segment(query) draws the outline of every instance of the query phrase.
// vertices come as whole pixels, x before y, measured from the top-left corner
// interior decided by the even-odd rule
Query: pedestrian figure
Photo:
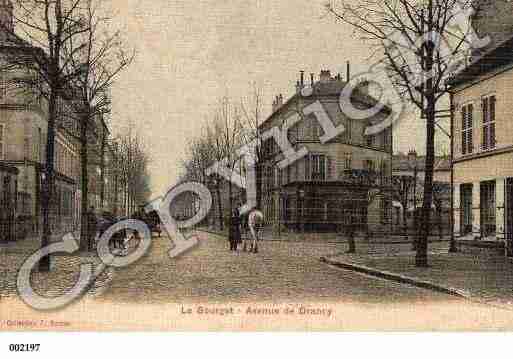
[[[258,253],[258,241],[260,240],[259,236],[263,223],[263,219],[264,217],[261,211],[255,210],[249,214],[248,219],[250,231],[252,238],[252,240],[249,251],[251,253]],[[246,243],[244,241],[244,248],[246,247]]]
[[[348,212],[345,219],[345,230],[348,242],[349,247],[346,253],[356,253],[356,250],[355,235],[357,223],[356,218],[356,213],[354,213],[357,209],[353,208],[348,211]]]
[[[97,220],[94,207],[91,207],[89,211],[88,213],[87,211],[87,235],[88,251],[92,251],[94,246],[94,242],[96,237],[97,229]]]
[[[240,224],[240,220],[239,213],[238,209],[234,209],[232,213],[232,215],[230,219],[229,238],[230,246],[230,250],[235,251],[237,251],[237,246],[241,239]]]

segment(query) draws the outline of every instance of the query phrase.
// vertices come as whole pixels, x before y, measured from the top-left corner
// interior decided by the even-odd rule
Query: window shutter
[[[467,127],[467,106],[462,106],[461,113],[461,130],[465,130]]]
[[[495,96],[491,96],[489,99],[489,104],[490,108],[489,113],[489,121],[495,121],[495,110],[496,100]]]
[[[469,104],[468,106],[467,113],[467,150],[468,154],[473,152],[473,104]]]
[[[482,103],[483,123],[489,122],[488,121],[488,98],[484,98],[482,99]]]
[[[333,178],[333,171],[332,164],[332,160],[331,158],[327,156],[326,159],[327,177],[329,179]]]
[[[309,180],[310,178],[310,155],[306,155],[304,159],[305,163],[305,180]]]
[[[482,147],[484,150],[488,149],[489,128],[489,127],[490,126],[486,125],[484,127],[483,125],[482,140]]]
[[[3,124],[0,124],[0,160],[3,160],[4,158],[4,128],[5,128]]]
[[[496,144],[495,131],[496,110],[496,97],[491,95],[490,100],[490,121],[491,121],[489,130],[489,134],[490,138],[489,143],[490,148],[494,148]]]
[[[468,106],[467,113],[467,129],[471,129],[473,126],[473,104],[469,104]]]
[[[495,133],[495,122],[491,122],[489,126],[489,133],[490,139],[489,144],[490,148],[494,148],[496,144]]]

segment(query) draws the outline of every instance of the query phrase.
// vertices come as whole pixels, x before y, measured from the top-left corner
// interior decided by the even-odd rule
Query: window
[[[473,153],[473,104],[470,104],[462,106],[462,146],[461,150],[463,155]]]
[[[460,230],[462,235],[464,235],[472,232],[472,208],[473,210],[472,204],[473,184],[461,184],[460,187],[460,195],[461,217],[460,219],[461,223],[461,228]]]
[[[4,74],[0,72],[0,99],[3,99],[7,94],[7,82]]]
[[[344,156],[344,169],[347,170],[351,170],[352,168],[352,154],[350,153],[345,153]]]
[[[24,144],[23,142],[24,148],[23,147],[24,153],[24,159],[28,160],[32,160],[32,153],[30,145],[30,129],[28,125],[29,124],[25,124],[24,131]]]
[[[43,141],[43,137],[41,128],[38,128],[38,137],[37,142],[38,140],[38,146],[37,151],[38,151],[37,156],[37,160],[40,164],[42,161],[42,156],[43,158],[42,151]]]
[[[373,172],[375,170],[374,165],[374,161],[372,160],[366,160],[365,163],[365,170],[370,171],[368,172]]]
[[[480,188],[480,202],[481,206],[480,210],[481,218],[481,228],[483,236],[487,236],[495,234],[496,228],[496,206],[495,201],[496,197],[495,190],[495,181],[487,181],[481,183]]]
[[[322,155],[312,155],[310,158],[311,179],[314,180],[325,180],[326,178],[326,156]]]
[[[383,149],[388,150],[390,149],[392,140],[391,131],[389,128],[384,131],[383,132]]]
[[[482,99],[483,126],[482,137],[482,149],[487,150],[495,148],[495,113],[496,101],[495,96],[490,96]]]
[[[316,121],[311,125],[313,126],[314,136],[314,140],[318,140],[323,136],[323,132],[322,128],[318,122]]]
[[[369,147],[373,147],[374,145],[374,137],[373,135],[370,135],[366,136],[366,145]]]
[[[72,215],[73,210],[72,205],[72,193],[70,190],[66,189],[62,189],[61,202],[61,214],[66,217],[71,217]]]
[[[0,160],[4,160],[4,138],[5,126],[4,124],[0,124]]]

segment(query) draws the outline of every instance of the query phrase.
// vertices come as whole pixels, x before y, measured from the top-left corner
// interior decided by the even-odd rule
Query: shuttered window
[[[0,99],[3,99],[7,94],[7,82],[4,74],[2,73],[0,73]]]
[[[311,161],[311,179],[314,180],[326,180],[326,171],[327,163],[326,156],[322,155],[313,155],[310,157]]]
[[[463,106],[462,105],[461,118],[462,122],[461,123],[462,132],[461,133],[462,137],[461,150],[462,154],[469,154],[473,152],[473,104],[468,104]]]
[[[495,137],[495,116],[496,100],[495,96],[490,96],[482,99],[483,126],[482,135],[482,149],[485,150],[494,149],[496,144]]]
[[[4,139],[5,125],[1,124],[0,125],[0,160],[4,160]]]

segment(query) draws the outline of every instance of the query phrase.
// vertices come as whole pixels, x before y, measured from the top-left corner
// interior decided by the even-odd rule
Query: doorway
[[[460,198],[461,208],[461,235],[465,235],[472,232],[472,200],[473,184],[462,184],[460,189],[460,193],[461,199]]]

